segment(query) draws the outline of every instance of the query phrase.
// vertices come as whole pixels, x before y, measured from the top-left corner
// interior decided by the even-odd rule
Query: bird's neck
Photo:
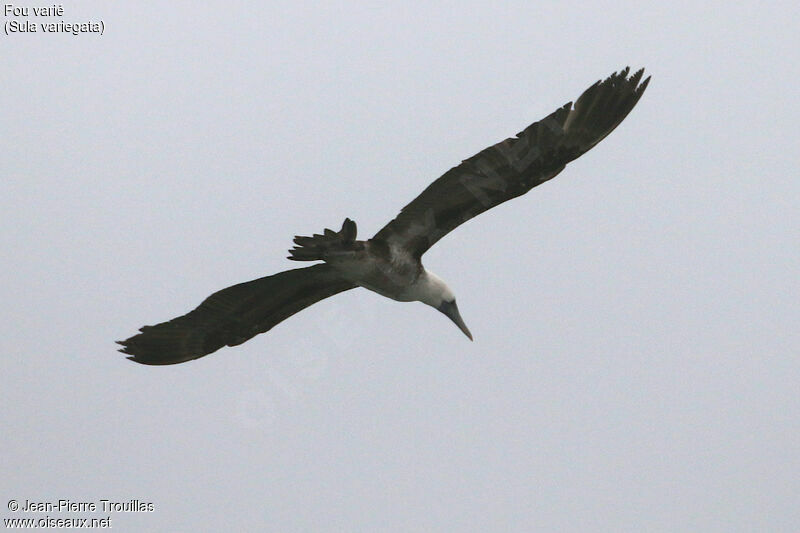
[[[422,273],[415,284],[414,290],[415,294],[415,299],[431,306],[436,307],[440,306],[443,300],[447,299],[451,293],[444,281],[435,274],[423,268]]]

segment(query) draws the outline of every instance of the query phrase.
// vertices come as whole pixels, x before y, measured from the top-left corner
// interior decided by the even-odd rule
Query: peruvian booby
[[[629,69],[625,68],[588,88],[573,104],[569,102],[541,120],[530,125],[516,136],[487,148],[448,171],[432,183],[391,221],[369,240],[356,240],[356,223],[347,218],[338,232],[327,229],[310,237],[295,236],[289,259],[297,261],[324,261],[309,267],[294,269],[229,287],[216,292],[187,314],[153,326],[143,326],[138,334],[118,343],[131,360],[142,364],[163,365],[179,363],[199,358],[223,347],[239,345],[320,300],[357,287],[363,287],[397,301],[420,301],[437,309],[449,317],[471,341],[473,337],[460,315],[454,294],[444,281],[422,265],[421,257],[433,244],[462,223],[555,177],[572,161],[590,149],[608,135],[632,110],[648,85],[649,77],[642,81],[643,69],[628,77]]]

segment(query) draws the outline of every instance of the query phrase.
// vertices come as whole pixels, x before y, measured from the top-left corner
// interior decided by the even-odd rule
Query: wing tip
[[[173,362],[166,362],[158,361],[143,359],[135,355],[131,355],[133,356],[126,357],[126,359],[135,363],[148,366],[163,366],[167,365],[174,364]]]
[[[636,88],[636,92],[640,94],[644,92],[644,91],[647,87],[650,81],[652,76],[648,75]]]

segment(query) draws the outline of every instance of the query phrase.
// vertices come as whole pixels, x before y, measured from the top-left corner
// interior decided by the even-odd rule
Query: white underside
[[[418,276],[418,263],[380,261],[365,253],[359,257],[351,256],[328,261],[343,277],[360,286],[391,299],[404,302],[419,301],[435,306],[440,305],[443,299],[453,299],[452,293],[438,276],[424,269]]]

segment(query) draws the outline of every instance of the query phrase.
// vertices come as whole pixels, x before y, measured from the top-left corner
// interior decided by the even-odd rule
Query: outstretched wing
[[[445,235],[464,222],[504,202],[527,192],[532,188],[556,176],[570,162],[586,152],[608,135],[627,115],[637,103],[649,82],[649,77],[640,83],[644,70],[640,70],[628,79],[629,67],[588,88],[574,104],[570,102],[540,121],[532,124],[515,137],[507,139],[482,151],[453,168],[431,184],[417,197],[402,209],[399,215],[378,232],[373,239],[401,246],[418,257]]]
[[[324,263],[309,267],[290,270],[222,289],[208,297],[195,309],[187,314],[153,326],[143,326],[140,333],[123,341],[116,341],[124,347],[120,351],[132,356],[128,358],[141,364],[164,365],[185,362],[211,353],[224,346],[235,346],[269,330],[277,324],[305,308],[325,298],[355,287],[352,283],[340,277],[333,268]]]

